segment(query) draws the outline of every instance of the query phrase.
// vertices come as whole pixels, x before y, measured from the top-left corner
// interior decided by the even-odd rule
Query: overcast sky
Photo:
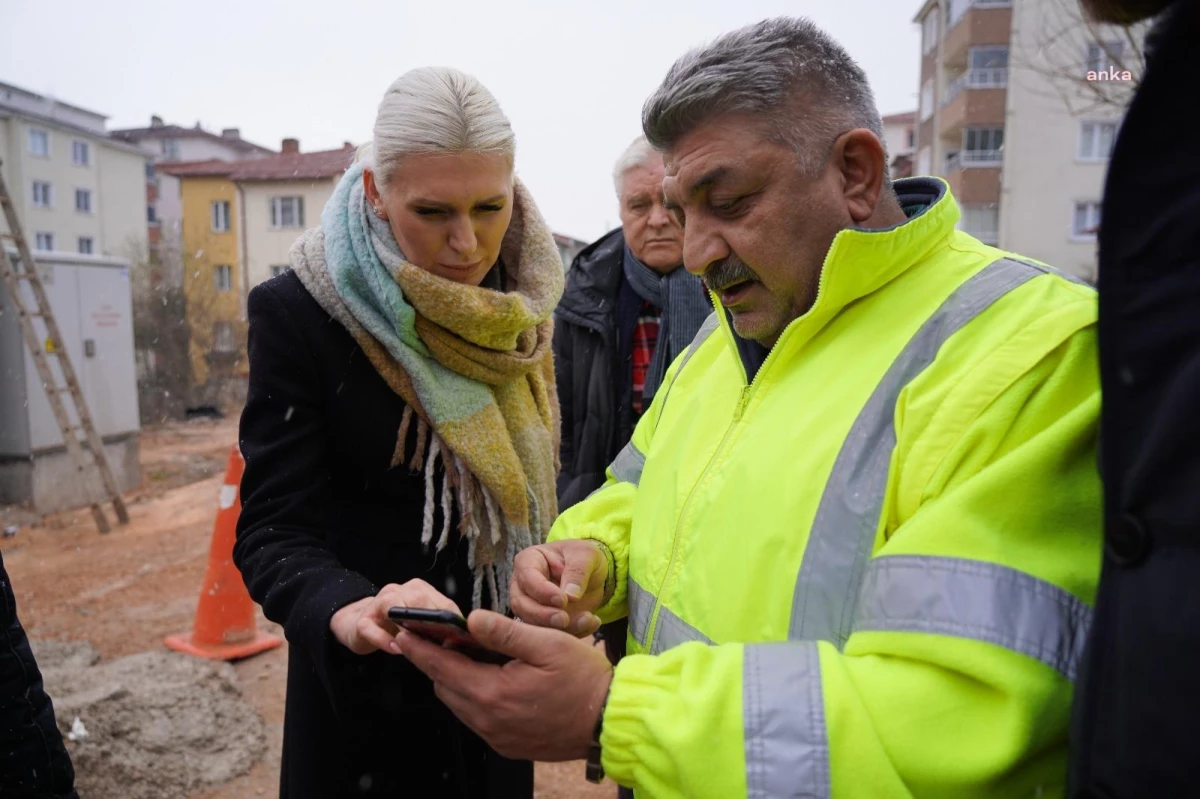
[[[640,106],[679,54],[724,32],[773,15],[808,15],[843,44],[867,71],[883,115],[917,108],[920,33],[911,22],[920,0],[670,0],[610,0],[604,3],[569,0],[426,1],[394,0],[258,0],[186,2],[155,0],[0,0],[0,80],[109,115],[109,129],[148,125],[151,113],[187,127],[199,121],[211,131],[238,126],[244,138],[278,150],[281,137],[298,137],[305,152],[368,139],[381,94],[395,77],[419,65],[451,65],[474,74],[493,92],[512,121],[518,143],[517,168],[554,230],[590,241],[618,222],[610,175],[612,163],[639,131]]]

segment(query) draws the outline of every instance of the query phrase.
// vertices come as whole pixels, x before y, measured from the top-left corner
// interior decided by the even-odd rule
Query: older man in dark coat
[[[558,484],[560,512],[585,498],[605,481],[605,470],[632,435],[633,428],[654,397],[667,367],[688,345],[711,310],[700,280],[682,268],[682,228],[664,206],[662,188],[664,170],[661,155],[641,136],[618,158],[613,177],[620,205],[621,228],[612,231],[582,251],[571,265],[564,294],[557,310],[554,344],[557,387],[562,415],[561,471]]]

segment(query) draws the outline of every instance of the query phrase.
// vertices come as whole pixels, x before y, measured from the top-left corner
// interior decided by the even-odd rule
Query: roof
[[[56,98],[52,98],[8,83],[0,82],[0,90],[13,91],[35,98],[47,101],[59,106],[94,116],[102,120],[108,119],[107,115],[98,112],[65,102]]]
[[[909,124],[915,122],[917,115],[915,111],[910,111],[883,116],[882,119],[883,124]]]
[[[575,238],[565,234],[552,233],[552,235],[557,244],[568,247],[582,247],[587,246],[588,242]]]
[[[353,162],[356,150],[351,144],[339,149],[306,153],[291,153],[233,162],[213,159],[201,161],[167,163],[158,165],[159,170],[176,177],[227,177],[236,182],[310,180],[339,177]]]
[[[201,161],[158,163],[157,169],[175,177],[230,176],[237,163],[213,159]]]
[[[111,137],[130,142],[138,142],[145,139],[178,138],[202,138],[222,143],[232,149],[245,153],[273,154],[275,151],[240,138],[228,138],[200,128],[187,128],[176,125],[162,125],[150,127],[123,129],[110,131]]]
[[[145,160],[146,154],[134,145],[122,141],[112,140],[105,133],[48,116],[6,106],[0,105],[0,118],[7,118],[16,116],[35,121],[40,125],[72,132],[87,137],[98,145],[140,156]]]
[[[351,144],[338,149],[305,153],[287,153],[233,163],[232,179],[239,182],[260,181],[312,180],[338,177],[347,170],[354,161],[356,150]]]
[[[912,21],[916,23],[920,24],[926,15],[936,6],[937,0],[925,0],[922,4],[919,11],[917,12]]]

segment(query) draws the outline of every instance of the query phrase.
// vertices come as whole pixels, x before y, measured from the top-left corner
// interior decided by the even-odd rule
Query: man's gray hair
[[[617,160],[612,173],[615,190],[619,199],[623,196],[624,175],[635,168],[650,166],[655,163],[662,164],[662,156],[647,139],[645,136],[638,136],[626,149]]]
[[[807,19],[782,17],[762,21],[724,35],[707,45],[693,50],[678,59],[643,107],[643,129],[650,143],[662,150],[668,149],[699,125],[723,114],[762,115],[774,139],[793,148],[805,173],[814,175],[826,162],[830,148],[838,136],[854,128],[869,128],[883,144],[883,125],[865,74],[842,46]]]

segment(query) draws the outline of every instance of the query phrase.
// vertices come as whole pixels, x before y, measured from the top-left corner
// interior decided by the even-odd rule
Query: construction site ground
[[[82,799],[140,795],[194,799],[235,799],[277,795],[285,692],[286,646],[223,668],[166,651],[163,637],[190,629],[207,560],[218,495],[230,449],[236,440],[236,418],[173,424],[141,432],[142,486],[127,495],[132,523],[99,535],[87,510],[66,512],[40,519],[21,509],[0,509],[0,527],[19,526],[17,533],[0,541],[23,623],[37,646],[48,689],[59,707],[60,725],[69,730],[77,713],[88,737],[67,744],[75,760]],[[615,797],[615,785],[594,786],[583,780],[584,763],[537,764],[535,796],[541,799]],[[278,626],[259,618],[263,629],[279,634]],[[139,790],[130,790],[130,783],[144,783]],[[189,751],[171,752],[172,745]]]

